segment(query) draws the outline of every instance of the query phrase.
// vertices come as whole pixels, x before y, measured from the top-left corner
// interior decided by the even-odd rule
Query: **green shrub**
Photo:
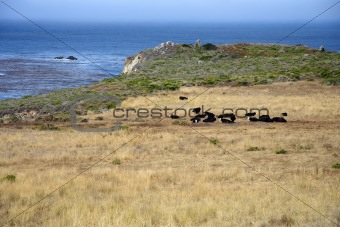
[[[111,102],[107,104],[106,105],[107,110],[108,109],[112,109],[116,108],[116,103],[115,102]]]
[[[216,50],[217,48],[217,46],[213,44],[209,43],[202,45],[202,48],[205,50]]]
[[[209,141],[211,142],[211,143],[215,145],[219,144],[221,142],[217,139],[213,139]]]
[[[46,124],[48,125],[40,125],[36,128],[39,130],[46,131],[44,130],[56,131],[61,129],[51,124]]]
[[[191,48],[191,45],[187,44],[182,44],[182,47],[189,48]]]
[[[173,81],[165,81],[163,85],[165,90],[178,90],[180,87],[181,86],[177,83]]]
[[[337,163],[333,165],[332,168],[339,169],[340,167],[340,163]]]
[[[129,131],[129,132],[133,130],[127,125],[121,125],[120,130],[122,130]]]
[[[183,120],[176,120],[172,123],[175,125],[188,125],[188,122],[187,122]]]
[[[16,176],[12,174],[7,175],[5,178],[4,176],[4,180],[8,181],[9,182],[15,182],[16,178]]]
[[[326,85],[339,85],[340,83],[340,78],[327,78],[323,80],[322,83]]]
[[[205,84],[212,85],[216,84],[221,80],[217,77],[212,77],[214,76],[206,78],[205,78],[203,82]]]
[[[11,115],[9,119],[7,120],[11,123],[19,122],[21,120],[18,116],[14,115]]]
[[[258,151],[266,149],[262,147],[261,148],[257,147],[252,147],[252,146],[248,148],[247,151]]]
[[[323,69],[322,71],[321,69],[320,76],[320,77],[325,78],[331,78],[332,76],[332,74],[330,70],[328,69]]]
[[[208,55],[206,56],[202,56],[198,59],[204,61],[206,60],[209,60],[213,57]]]
[[[284,149],[279,149],[274,152],[277,154],[285,154],[288,152]]]
[[[122,163],[121,160],[122,159],[116,158],[112,161],[113,166],[114,165],[120,165]]]

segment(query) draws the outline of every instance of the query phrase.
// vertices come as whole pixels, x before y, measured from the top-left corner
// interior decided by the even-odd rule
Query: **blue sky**
[[[207,1],[191,0],[172,0],[170,1],[160,0],[56,0],[1,0],[11,6],[30,19],[38,21],[71,21],[75,22],[88,21],[115,22],[282,22],[307,21],[337,2],[339,0],[211,0]],[[336,21],[340,22],[340,3],[317,19],[319,21]],[[0,20],[11,19],[23,19],[0,1]]]

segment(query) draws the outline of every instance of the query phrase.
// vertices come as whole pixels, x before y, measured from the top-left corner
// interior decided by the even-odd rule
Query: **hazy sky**
[[[224,22],[233,22],[237,21],[246,22],[273,22],[308,21],[340,0],[207,0],[171,0],[167,1],[163,0],[0,0],[0,20],[7,19],[22,19],[18,14],[14,12],[1,2],[5,2],[30,19],[38,21],[46,20],[59,21],[97,21],[120,22]],[[340,22],[340,3],[317,19],[320,21],[327,21],[331,20]]]

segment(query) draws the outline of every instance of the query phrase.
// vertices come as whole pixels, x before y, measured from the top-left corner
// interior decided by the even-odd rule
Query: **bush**
[[[279,149],[274,152],[277,154],[285,154],[288,152],[284,149]]]
[[[108,109],[112,109],[116,108],[116,106],[115,102],[111,102],[111,103],[106,104],[106,108]]]
[[[119,158],[115,158],[112,162],[113,165],[120,165],[121,164],[121,160]]]
[[[36,128],[39,130],[43,130],[41,131],[45,130],[56,131],[61,129],[51,124],[46,124],[48,125],[41,125]]]
[[[180,85],[175,82],[170,81],[166,81],[165,83],[164,81],[164,89],[167,90],[178,90],[180,87]]]
[[[129,132],[133,130],[127,125],[121,125],[120,130],[124,130]]]
[[[266,149],[262,147],[263,148],[255,147],[250,147],[246,150],[249,151],[258,151]]]
[[[207,77],[209,78],[205,78],[203,82],[205,84],[210,85],[214,85],[218,83],[219,81],[220,83],[220,79],[217,77]]]
[[[217,48],[217,46],[213,44],[209,43],[202,45],[202,48],[205,50],[216,50]]]
[[[191,48],[191,45],[187,44],[182,44],[182,47],[189,48]]]
[[[7,175],[4,179],[4,180],[10,181],[8,182],[14,182],[16,180],[16,176],[12,174]]]
[[[213,57],[208,55],[206,56],[202,56],[198,59],[204,61],[209,60]]]
[[[213,139],[209,141],[211,142],[211,143],[215,145],[217,145],[220,141],[217,139]]]
[[[187,122],[183,120],[177,120],[172,123],[175,125],[188,125],[188,122]]]
[[[337,163],[333,165],[332,168],[339,169],[340,167],[340,163]]]

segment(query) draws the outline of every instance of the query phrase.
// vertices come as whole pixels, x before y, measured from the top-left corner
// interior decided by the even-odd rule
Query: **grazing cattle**
[[[236,119],[236,117],[233,113],[230,117],[230,119],[233,123]]]
[[[272,118],[272,121],[275,122],[280,122],[284,123],[287,122],[283,117],[276,117]]]
[[[199,114],[194,117],[204,118],[208,115],[205,114]]]
[[[208,118],[216,117],[214,116],[216,115],[210,112],[206,111],[205,114],[206,116],[207,114]]]
[[[235,122],[227,119],[221,118],[220,117],[220,121],[223,123],[233,123]]]
[[[202,121],[204,122],[215,122],[216,120],[215,114],[214,114],[210,112],[206,111],[205,114],[207,116],[209,116],[207,118]]]
[[[235,114],[231,113],[226,113],[228,114],[222,114],[217,117],[221,119],[226,118],[230,118],[230,119],[233,123],[236,119],[236,118]]]
[[[207,116],[209,117],[205,119],[202,121],[206,123],[209,122],[215,122],[216,120],[216,118],[215,117],[211,117]]]
[[[287,116],[289,115],[285,112],[281,113],[281,116]]]
[[[252,117],[256,115],[256,112],[249,112],[251,113],[247,113],[246,112],[245,117]]]
[[[201,108],[199,107],[197,108],[195,108],[191,111],[194,112],[195,114],[199,114],[201,110]]]
[[[258,121],[265,122],[272,122],[272,119],[268,116],[270,115],[261,115],[258,119]]]
[[[176,115],[172,114],[169,116],[171,119],[179,119],[180,117]]]
[[[226,114],[222,114],[218,115],[218,118],[229,118],[233,115],[235,114],[232,113],[228,113]]]
[[[180,96],[179,99],[182,100],[187,100],[188,98],[184,96]]]
[[[249,119],[248,117],[249,121],[256,122],[259,120],[255,117],[249,117]]]
[[[201,118],[196,116],[195,117],[191,119],[192,123],[199,123],[201,120]]]

